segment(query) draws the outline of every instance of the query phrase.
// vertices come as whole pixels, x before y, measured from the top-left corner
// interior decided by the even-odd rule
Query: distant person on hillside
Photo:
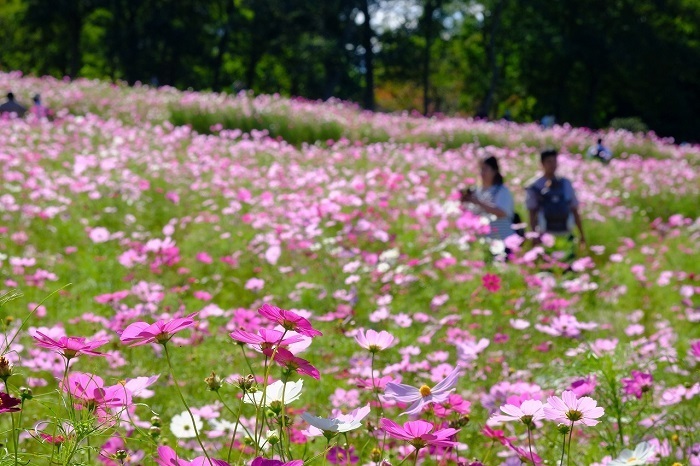
[[[33,105],[30,110],[31,114],[38,118],[48,118],[50,114],[49,109],[42,104],[40,94],[36,94],[33,98]]]
[[[492,155],[480,161],[480,172],[481,186],[469,188],[461,191],[461,202],[466,204],[471,211],[489,217],[491,231],[489,237],[502,240],[515,233],[512,228],[514,212],[514,204],[511,192],[504,184],[504,179],[500,171],[498,160]]]
[[[10,91],[7,95],[7,101],[0,106],[0,114],[15,114],[19,117],[23,117],[27,110],[25,107],[16,102],[14,94]]]
[[[541,120],[541,124],[542,128],[546,129],[551,128],[553,127],[556,121],[555,116],[553,115],[544,115]]]
[[[579,202],[571,182],[565,178],[556,176],[558,154],[556,150],[546,150],[541,153],[541,162],[543,170],[543,175],[530,184],[526,190],[526,205],[529,212],[530,226],[533,232],[548,233],[558,238],[566,239],[570,247],[570,256],[566,259],[571,259],[574,254],[573,246],[574,242],[572,223],[575,223],[579,233],[579,245],[585,246],[585,237],[582,225],[582,221],[578,210]]]
[[[609,163],[612,158],[612,152],[608,148],[603,145],[601,137],[599,138],[596,145],[590,147],[588,151],[588,156],[592,158],[596,158],[605,164]]]

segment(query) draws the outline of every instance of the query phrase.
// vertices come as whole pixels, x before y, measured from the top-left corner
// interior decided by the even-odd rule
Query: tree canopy
[[[613,118],[636,117],[660,134],[693,141],[700,140],[700,0],[486,0],[479,2],[464,0],[214,0],[6,0],[0,4],[0,68],[44,75],[97,78],[227,92],[249,89],[256,93],[278,93],[316,99],[335,97],[358,102],[366,108],[386,111],[415,110],[424,113],[457,113],[497,118],[507,114],[516,120],[528,121],[552,114],[560,122],[593,127],[607,126]]]

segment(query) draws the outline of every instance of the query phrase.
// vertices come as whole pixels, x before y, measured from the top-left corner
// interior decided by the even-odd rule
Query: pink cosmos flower
[[[403,427],[386,418],[380,420],[380,427],[390,436],[394,438],[407,441],[418,450],[427,446],[453,447],[458,443],[451,439],[459,430],[451,428],[442,429],[431,433],[434,427],[432,423],[420,420],[406,422]]]
[[[16,407],[21,404],[21,400],[13,397],[6,393],[0,391],[0,413],[13,412],[20,411],[21,407]]]
[[[492,292],[496,292],[500,290],[501,284],[501,280],[499,276],[494,274],[485,274],[482,278],[482,284],[488,291]]]
[[[211,463],[205,456],[202,456],[195,458],[191,461],[181,459],[173,449],[167,446],[159,446],[157,450],[158,457],[155,458],[156,464],[160,466],[230,466],[229,463],[222,460],[215,459],[211,459]]]
[[[121,384],[105,387],[103,379],[96,375],[78,372],[74,372],[68,375],[67,381],[61,383],[62,390],[71,394],[76,404],[76,409],[89,409],[99,408],[103,410],[107,408],[117,408],[130,405],[132,401],[131,393]]]
[[[36,331],[34,336],[37,346],[56,351],[68,360],[81,354],[96,356],[105,356],[104,354],[93,350],[109,342],[107,339],[87,342],[85,338],[79,337],[72,337],[62,336],[57,340],[50,337],[41,332]]]
[[[634,370],[631,371],[632,378],[624,379],[621,380],[625,394],[633,395],[638,399],[642,398],[643,394],[651,390],[653,385],[653,376],[650,374],[644,373]]]
[[[471,402],[467,401],[460,395],[452,393],[448,397],[448,398],[445,402],[434,405],[433,409],[436,416],[443,418],[447,417],[454,413],[462,415],[470,414]]]
[[[378,393],[384,392],[388,383],[398,380],[391,376],[387,376],[379,377],[378,376],[373,379],[371,378],[360,379],[358,378],[355,383],[357,387],[363,389],[377,392]]]
[[[511,404],[506,404],[500,407],[500,410],[505,414],[499,414],[493,415],[491,419],[496,422],[503,422],[520,421],[529,426],[545,417],[543,410],[544,406],[542,402],[538,400],[525,400],[519,407]]]
[[[307,360],[294,356],[294,354],[283,348],[278,348],[277,352],[275,353],[274,360],[288,371],[295,371],[300,374],[307,375],[318,380],[320,377],[320,372],[312,365]]]
[[[265,303],[258,311],[259,314],[280,325],[287,330],[294,331],[306,336],[311,337],[322,336],[321,332],[313,328],[310,322],[304,318],[291,311],[281,309]]]
[[[481,432],[487,437],[497,441],[503,445],[506,445],[512,442],[516,438],[506,437],[505,432],[502,430],[495,430],[488,426],[484,426]]]
[[[411,415],[419,413],[424,406],[433,403],[442,403],[448,400],[449,394],[455,389],[459,375],[460,368],[458,365],[448,376],[432,388],[424,385],[418,388],[403,384],[388,383],[386,387],[385,397],[392,400],[403,403],[411,403],[407,411],[401,414],[406,414]]]
[[[326,456],[329,463],[336,465],[340,465],[355,464],[359,462],[359,456],[355,452],[354,446],[350,446],[348,449],[338,446],[333,446],[328,452]]]
[[[161,320],[149,325],[147,322],[137,322],[130,324],[127,328],[123,330],[120,336],[121,342],[130,346],[139,346],[154,342],[161,344],[165,344],[172,338],[175,333],[195,325],[195,322],[192,317],[196,314],[192,314],[184,318],[178,318],[167,321]]]
[[[253,459],[250,466],[303,466],[303,460],[295,460],[288,462],[283,462],[279,460],[273,459],[269,459],[261,457],[256,457],[258,458]]]
[[[587,396],[593,393],[597,384],[597,381],[595,375],[588,376],[588,377],[574,381],[571,384],[570,390],[574,392],[577,397]]]
[[[253,345],[255,349],[260,351],[268,357],[272,356],[274,346],[285,348],[292,344],[304,341],[303,337],[297,334],[283,339],[284,333],[276,330],[261,328],[257,334],[240,330],[235,330],[228,335],[236,341]]]
[[[570,424],[574,425],[583,424],[587,426],[596,426],[599,422],[597,419],[604,415],[604,409],[601,407],[597,407],[597,402],[589,397],[577,398],[573,391],[564,391],[561,398],[557,397],[549,397],[544,407],[544,415],[546,419],[565,424]]]
[[[381,351],[390,347],[394,341],[394,336],[386,331],[375,332],[377,331],[370,329],[365,332],[363,330],[359,330],[355,336],[355,340],[361,347],[366,349],[373,353]]]
[[[89,238],[95,243],[102,243],[108,241],[110,236],[109,232],[106,228],[102,227],[98,227],[91,230],[89,234]]]
[[[688,352],[689,356],[695,360],[696,361],[700,362],[700,340],[695,340],[690,342],[690,347]]]

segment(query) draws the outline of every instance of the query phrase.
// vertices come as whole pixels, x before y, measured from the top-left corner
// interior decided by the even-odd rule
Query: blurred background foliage
[[[0,5],[0,69],[43,75],[96,78],[226,92],[277,93],[314,99],[338,98],[353,101],[370,110],[457,114],[530,121],[552,114],[558,121],[580,126],[645,128],[686,141],[700,141],[700,0],[683,0],[431,0],[1,0]]]

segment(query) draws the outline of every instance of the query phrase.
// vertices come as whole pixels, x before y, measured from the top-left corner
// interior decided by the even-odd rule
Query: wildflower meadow
[[[0,83],[23,99],[41,91],[51,117],[0,118],[0,251],[2,339],[0,363],[0,465],[250,465],[254,466],[357,465],[700,465],[700,148],[647,134],[479,121],[457,118],[372,114],[342,102],[317,102],[268,96],[197,93],[84,80],[66,81],[4,73]],[[540,172],[539,152],[547,146],[559,149],[559,170],[577,189],[587,240],[568,264],[547,236],[539,244],[514,234],[502,243],[487,243],[488,221],[460,206],[459,190],[476,182],[481,157],[496,155],[521,217],[526,218],[524,186]],[[615,156],[607,166],[584,155],[597,137],[605,138]]]

